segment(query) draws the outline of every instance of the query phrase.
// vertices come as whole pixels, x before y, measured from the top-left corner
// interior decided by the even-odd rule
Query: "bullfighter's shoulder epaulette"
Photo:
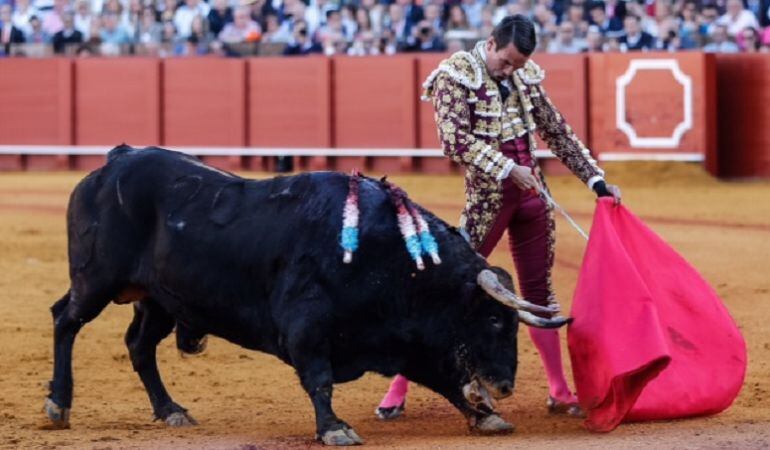
[[[428,101],[432,95],[433,89],[433,85],[437,77],[442,74],[447,74],[452,80],[469,89],[475,90],[480,88],[483,82],[483,68],[481,64],[470,52],[464,51],[459,51],[442,61],[436,69],[428,76],[423,84],[425,92],[421,99]]]
[[[517,70],[516,74],[521,80],[523,82],[528,85],[532,85],[541,83],[545,77],[545,71],[531,59],[527,61],[524,67]]]

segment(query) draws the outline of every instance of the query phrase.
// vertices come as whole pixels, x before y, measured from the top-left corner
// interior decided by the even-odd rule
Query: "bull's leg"
[[[310,397],[315,411],[317,432],[317,438],[327,445],[358,445],[364,442],[349,425],[337,417],[332,408],[333,374],[330,358],[329,342],[315,334],[321,327],[297,324],[290,336],[289,348],[292,364],[298,373],[302,385]]]
[[[169,335],[174,328],[175,320],[154,301],[149,298],[133,305],[135,314],[126,334],[125,340],[133,367],[138,374],[148,394],[156,418],[164,420],[169,426],[187,426],[196,424],[195,420],[188,414],[187,410],[173,401],[164,386],[157,367],[156,350],[158,343]]]
[[[176,328],[176,344],[178,349],[183,357],[189,355],[198,355],[205,351],[207,343],[207,336],[203,333],[197,332],[182,324],[177,323]]]
[[[53,378],[49,385],[50,392],[46,400],[44,408],[47,415],[55,428],[69,428],[69,417],[72,401],[73,384],[72,369],[72,350],[76,336],[84,324],[94,319],[106,306],[109,302],[109,298],[89,297],[75,297],[70,290],[58,301],[51,308],[54,324],[54,369]]]

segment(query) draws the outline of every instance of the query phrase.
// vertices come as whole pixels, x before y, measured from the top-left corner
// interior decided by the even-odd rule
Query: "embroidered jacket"
[[[591,188],[604,174],[583,144],[548,98],[541,84],[545,72],[531,60],[511,76],[512,92],[503,104],[498,86],[486,70],[483,42],[479,42],[472,52],[459,51],[440,63],[423,84],[425,91],[422,99],[433,103],[440,141],[445,154],[466,169],[466,205],[461,218],[461,227],[469,233],[472,245],[478,249],[489,231],[502,205],[502,183],[516,163],[499,151],[502,144],[527,145],[531,153],[536,149],[534,131],[538,132],[554,154],[576,175]],[[542,174],[532,153],[533,168],[545,187]]]

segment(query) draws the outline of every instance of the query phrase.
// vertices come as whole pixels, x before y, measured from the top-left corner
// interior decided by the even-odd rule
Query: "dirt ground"
[[[0,174],[0,448],[90,448],[94,449],[153,448],[259,449],[321,447],[312,440],[314,429],[312,409],[291,368],[270,356],[242,349],[218,339],[210,339],[208,351],[200,357],[181,359],[169,338],[159,348],[159,366],[171,393],[201,424],[195,428],[171,429],[152,421],[149,401],[128,360],[122,338],[131,316],[131,307],[112,305],[80,333],[74,352],[75,396],[70,430],[46,431],[42,406],[52,369],[52,323],[48,307],[67,290],[65,211],[68,195],[83,173]],[[506,437],[470,437],[463,419],[445,400],[421,387],[412,387],[405,417],[387,424],[377,421],[372,413],[389,381],[375,374],[335,388],[335,407],[339,416],[352,424],[371,448],[636,448],[717,449],[770,448],[770,270],[770,182],[721,182],[707,176],[699,166],[688,164],[618,163],[605,165],[611,181],[623,187],[625,204],[697,267],[719,293],[743,331],[749,347],[749,369],[742,392],[731,409],[712,417],[653,423],[624,424],[610,434],[587,433],[580,420],[549,417],[545,408],[547,390],[541,366],[530,340],[522,332],[520,343],[520,367],[514,396],[501,402],[502,415],[517,425],[516,433]],[[462,205],[462,179],[458,176],[392,176],[418,202],[455,224]],[[555,287],[567,312],[586,242],[559,218]],[[590,225],[594,196],[573,177],[553,176],[549,178],[555,198],[587,229]],[[503,241],[491,258],[494,263],[513,269]]]

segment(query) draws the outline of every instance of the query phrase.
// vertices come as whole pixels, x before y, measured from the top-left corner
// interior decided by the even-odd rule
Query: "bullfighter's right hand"
[[[539,183],[537,179],[533,174],[532,168],[524,166],[517,165],[512,168],[509,176],[517,187],[523,191],[532,190],[539,190]]]

